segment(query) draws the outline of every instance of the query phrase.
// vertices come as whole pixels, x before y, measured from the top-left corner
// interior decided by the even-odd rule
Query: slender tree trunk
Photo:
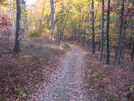
[[[78,36],[78,40],[77,44],[81,43],[80,42],[80,34],[81,30],[79,29],[81,29],[81,25],[79,25]]]
[[[94,26],[94,19],[95,21],[94,17],[94,13],[93,8],[94,10],[94,0],[92,0],[92,53],[95,53],[95,39]]]
[[[60,43],[59,42],[59,26],[57,24],[57,28],[56,37],[56,42]]]
[[[54,0],[50,0],[51,12],[51,24],[50,28],[51,32],[51,42],[52,40],[54,28]]]
[[[84,36],[83,34],[82,46],[84,46],[85,42],[85,40],[86,36],[85,38],[86,30],[86,25],[83,32]]]
[[[65,28],[68,20],[68,13],[66,17],[67,17],[67,18],[66,20],[65,18],[65,22],[61,22],[61,26],[59,26],[60,31],[59,36],[59,44],[60,44],[62,40],[63,42],[64,32]],[[62,26],[63,26],[63,27],[62,28]],[[63,20],[63,21],[64,21],[64,20]]]
[[[9,0],[10,4],[10,15],[9,15],[11,27],[11,32],[12,36],[11,34],[11,39],[15,39],[15,31],[14,33],[15,29],[15,20],[14,22],[12,18],[13,18],[14,11],[13,13],[13,0]]]
[[[131,60],[133,60],[134,58],[134,38],[133,40],[132,51],[131,56]]]
[[[118,46],[116,46],[114,47],[115,51],[115,63],[117,61],[117,57],[118,51]]]
[[[104,0],[102,0],[102,19],[101,32],[101,38],[100,51],[99,60],[102,60],[103,48],[103,42],[104,36],[103,38],[104,34]]]
[[[13,51],[14,53],[19,54],[20,50],[20,36],[21,32],[20,34],[21,25],[20,21],[21,17],[21,6],[20,8],[21,4],[20,6],[20,0],[16,0],[17,11],[16,20],[16,32],[15,41],[15,45]]]
[[[107,17],[107,21],[106,34],[106,64],[110,64],[110,57],[109,44],[109,27],[110,13],[110,0],[108,0],[108,6]]]
[[[46,0],[44,0],[42,13],[41,16],[39,23],[39,28],[41,28],[43,16],[45,10],[44,5],[45,7]]]
[[[120,29],[119,36],[118,49],[117,60],[117,64],[120,65],[120,60],[122,52],[122,33],[123,25],[123,21],[124,7],[124,0],[122,0],[122,5],[120,19]]]

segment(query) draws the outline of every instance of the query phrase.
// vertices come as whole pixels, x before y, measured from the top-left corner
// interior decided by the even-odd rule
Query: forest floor
[[[21,51],[19,55],[17,55],[12,52],[13,42],[11,41],[9,45],[9,42],[5,41],[1,46],[0,44],[0,101],[26,101],[31,98],[31,94],[35,92],[39,85],[44,82],[49,82],[49,80],[51,73],[57,68],[55,68],[58,62],[58,58],[64,54],[67,53],[65,52],[71,48],[67,47],[69,46],[65,44],[60,45],[52,44],[45,43],[41,45],[42,44],[33,41],[31,45],[30,46],[24,45],[26,44],[21,43]]]
[[[0,56],[0,101],[134,101],[134,62],[130,60],[130,50],[125,50],[124,58],[121,61],[121,65],[116,65],[114,57],[114,52],[111,48],[111,59],[110,68],[103,68],[105,64],[105,54],[103,54],[103,59],[98,61],[99,51],[94,54],[92,54],[90,50],[86,48],[88,46],[81,47],[73,42],[61,45],[49,44],[42,45],[38,44],[35,44],[29,47],[22,46],[22,51],[21,49],[20,55],[16,55],[11,52],[7,47],[1,47]],[[7,44],[3,46],[8,46]]]
[[[32,97],[31,101],[88,101],[86,94],[87,94],[85,89],[84,84],[85,68],[84,57],[87,53],[82,49],[79,47],[72,44],[69,44],[71,51],[68,52],[59,59],[60,61],[56,69],[53,73],[50,79],[50,82],[46,84],[45,82],[40,90],[39,88],[38,90]]]
[[[38,88],[38,91],[32,95],[32,97],[31,101],[134,101],[134,65],[133,61],[130,61],[130,57],[129,52],[128,50],[124,51],[126,52],[123,60],[121,60],[122,64],[120,65],[116,65],[113,54],[112,50],[111,53],[111,62],[110,67],[106,68],[104,68],[105,62],[105,54],[102,54],[104,58],[100,61],[99,59],[98,61],[99,51],[96,51],[96,54],[92,54],[87,48],[83,47],[81,47],[73,42],[70,44],[68,44],[71,49],[72,50],[68,52],[61,57],[60,56],[59,62],[54,72],[53,71],[50,79],[49,77],[49,83],[45,83],[45,81],[42,85],[42,88]]]

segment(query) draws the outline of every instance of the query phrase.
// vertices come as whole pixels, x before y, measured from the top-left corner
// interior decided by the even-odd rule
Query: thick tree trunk
[[[17,11],[16,20],[16,32],[15,41],[15,45],[13,51],[14,53],[19,54],[20,50],[20,36],[21,32],[20,34],[21,25],[20,21],[21,17],[21,6],[20,8],[21,4],[20,6],[20,0],[16,0]]]
[[[120,60],[122,52],[122,33],[123,25],[123,21],[124,7],[124,0],[122,0],[122,6],[120,18],[120,29],[119,36],[118,49],[117,60],[117,64],[120,65]]]
[[[92,53],[95,53],[95,39],[94,26],[94,19],[95,21],[94,17],[94,13],[93,8],[94,10],[94,0],[92,0]]]
[[[101,32],[101,38],[100,51],[99,60],[102,60],[103,48],[103,42],[104,36],[103,38],[104,34],[104,0],[102,0],[102,19]]]
[[[110,57],[109,44],[109,27],[110,13],[110,0],[108,0],[108,6],[107,17],[107,21],[106,34],[106,64],[110,64]]]

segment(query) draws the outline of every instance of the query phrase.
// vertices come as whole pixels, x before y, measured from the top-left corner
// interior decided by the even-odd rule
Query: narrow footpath
[[[38,97],[32,99],[32,101],[88,101],[86,96],[86,92],[84,86],[84,72],[85,74],[84,59],[83,60],[85,53],[80,47],[70,44],[69,46],[71,47],[71,51],[67,53],[62,57],[61,56],[59,65],[55,71],[52,75],[50,79],[51,83],[47,84],[49,85],[44,84],[44,88],[43,88],[42,92],[38,93]]]

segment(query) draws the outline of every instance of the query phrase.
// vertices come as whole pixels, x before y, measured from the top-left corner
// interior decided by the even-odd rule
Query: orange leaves
[[[9,20],[7,16],[8,15],[5,15],[1,17],[0,20],[0,25],[6,26],[10,26]]]
[[[11,31],[10,27],[11,25],[9,21],[9,17],[8,19],[7,15],[3,15],[0,19],[0,38],[5,39],[6,37],[11,35],[10,31]]]

